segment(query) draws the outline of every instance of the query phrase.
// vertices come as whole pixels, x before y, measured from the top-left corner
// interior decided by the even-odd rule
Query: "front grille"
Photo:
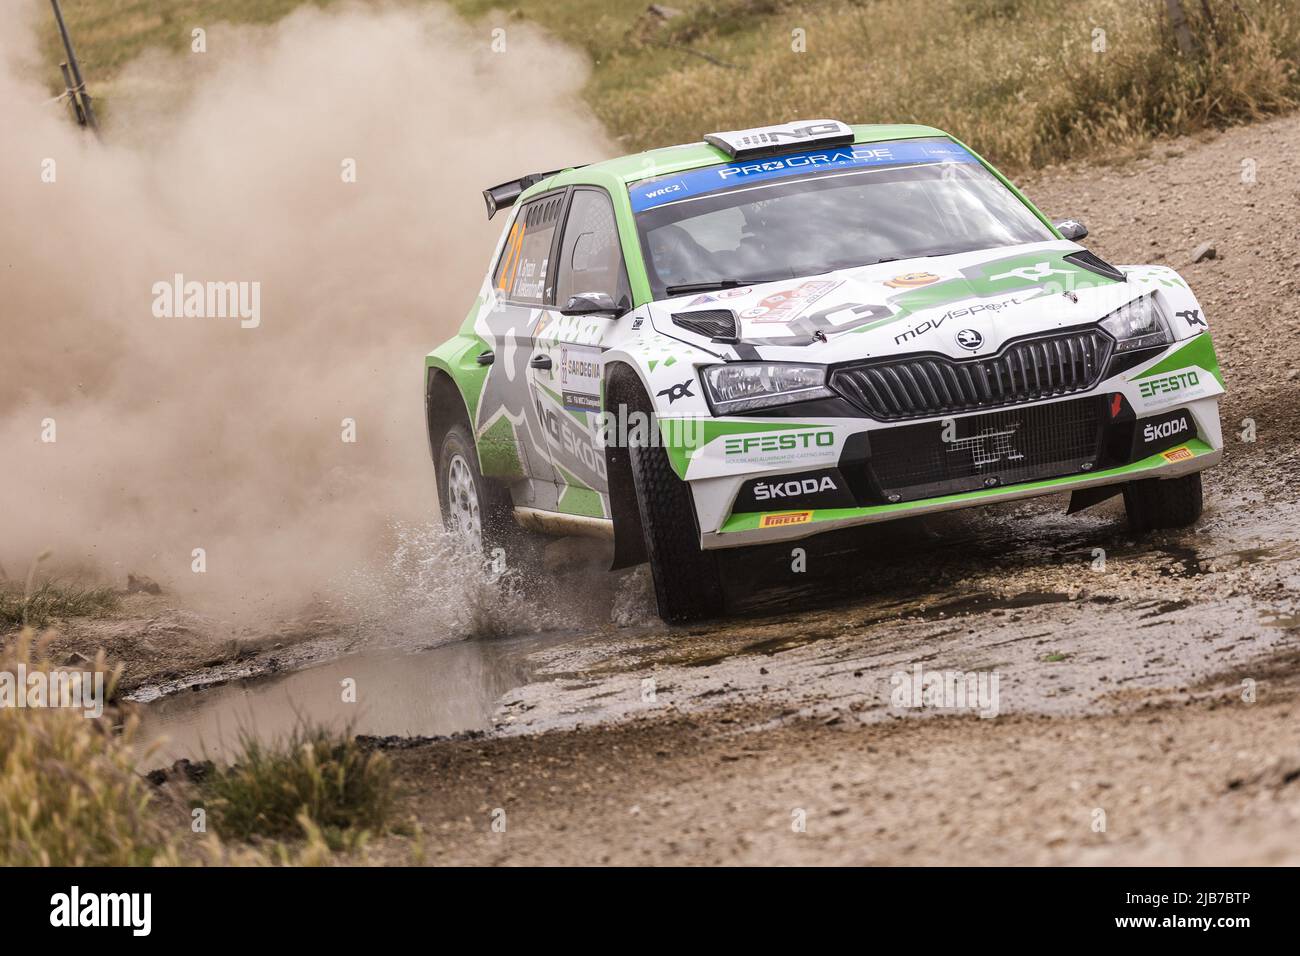
[[[870,432],[870,470],[881,497],[886,501],[908,501],[1090,471],[1097,467],[1106,398],[1102,396],[1001,411],[949,420],[888,428]]]
[[[1086,390],[1098,383],[1110,355],[1113,341],[1095,327],[1015,342],[993,357],[962,360],[954,360],[938,356],[919,356],[843,366],[832,372],[831,386],[857,407],[878,420],[889,421],[958,413],[1046,399]]]

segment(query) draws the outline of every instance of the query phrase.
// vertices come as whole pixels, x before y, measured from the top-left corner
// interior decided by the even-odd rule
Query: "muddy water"
[[[431,736],[478,729],[525,734],[653,713],[714,708],[728,701],[762,700],[799,711],[832,713],[849,706],[860,721],[897,717],[890,703],[895,677],[922,662],[929,669],[998,673],[1002,712],[1064,715],[1110,712],[1135,693],[1212,686],[1226,694],[1263,659],[1300,643],[1300,544],[1294,536],[1300,504],[1276,499],[1266,504],[1222,492],[1197,529],[1137,539],[1128,533],[1117,506],[1067,518],[1061,501],[1047,500],[898,525],[859,539],[829,537],[804,543],[810,574],[792,575],[788,548],[758,549],[730,570],[727,602],[731,617],[690,628],[668,628],[653,620],[566,628],[504,639],[466,641],[416,653],[391,650],[356,654],[273,678],[236,680],[200,691],[143,688],[143,742],[167,738],[151,767],[179,757],[226,756],[244,728],[266,741],[285,737],[300,720],[369,735]],[[647,677],[658,688],[651,702],[643,694]],[[356,688],[355,704],[343,696],[350,680]]]
[[[464,641],[417,653],[388,650],[356,654],[285,675],[239,680],[213,687],[165,696],[141,707],[142,721],[137,739],[142,761],[153,768],[180,758],[228,758],[244,732],[268,743],[287,737],[300,722],[369,735],[433,736],[489,728],[497,702],[508,691],[531,680],[535,671],[529,655],[552,644],[573,640],[574,634],[552,633],[502,639]]]

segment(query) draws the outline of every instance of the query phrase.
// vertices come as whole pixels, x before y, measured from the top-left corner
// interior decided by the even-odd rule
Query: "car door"
[[[532,399],[536,329],[544,326],[554,295],[554,253],[567,191],[558,190],[529,201],[517,210],[493,273],[493,297],[485,316],[494,355],[479,408],[476,432],[484,474],[512,483],[517,503],[552,509],[556,499],[556,477],[547,448],[546,428]]]
[[[557,484],[557,511],[589,517],[609,517],[608,482],[599,425],[603,396],[605,342],[618,322],[614,314],[564,316],[558,311],[576,294],[605,293],[626,312],[631,300],[614,209],[609,196],[601,187],[574,187],[568,201],[555,269],[555,309],[535,330],[534,353],[549,360],[545,368],[534,368],[534,402],[547,429],[547,448]]]

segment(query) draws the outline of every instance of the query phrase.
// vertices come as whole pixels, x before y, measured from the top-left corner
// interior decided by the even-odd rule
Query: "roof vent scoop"
[[[840,121],[826,119],[798,121],[780,125],[742,130],[709,133],[704,137],[707,143],[721,150],[734,160],[769,155],[805,148],[853,144],[855,137],[853,129]]]
[[[684,329],[709,338],[713,341],[733,344],[738,341],[736,320],[733,311],[724,309],[691,311],[689,312],[673,313],[671,317],[674,324]]]

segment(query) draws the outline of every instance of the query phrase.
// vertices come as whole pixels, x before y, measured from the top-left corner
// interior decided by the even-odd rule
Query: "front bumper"
[[[908,516],[960,509],[1149,478],[1175,478],[1210,467],[1221,461],[1222,451],[1197,438],[1138,461],[1097,472],[1079,474],[906,502],[861,507],[791,510],[778,512],[737,514],[729,517],[718,531],[701,535],[704,549],[719,549],[802,539],[831,530],[892,520]]]
[[[1209,334],[1201,332],[1153,355],[1135,356],[1111,364],[1103,380],[1085,392],[968,412],[888,422],[826,403],[791,406],[786,417],[660,421],[675,469],[691,485],[703,548],[721,548],[802,538],[835,528],[1152,477],[1171,478],[1211,466],[1220,459],[1223,444],[1218,407],[1224,384]]]

